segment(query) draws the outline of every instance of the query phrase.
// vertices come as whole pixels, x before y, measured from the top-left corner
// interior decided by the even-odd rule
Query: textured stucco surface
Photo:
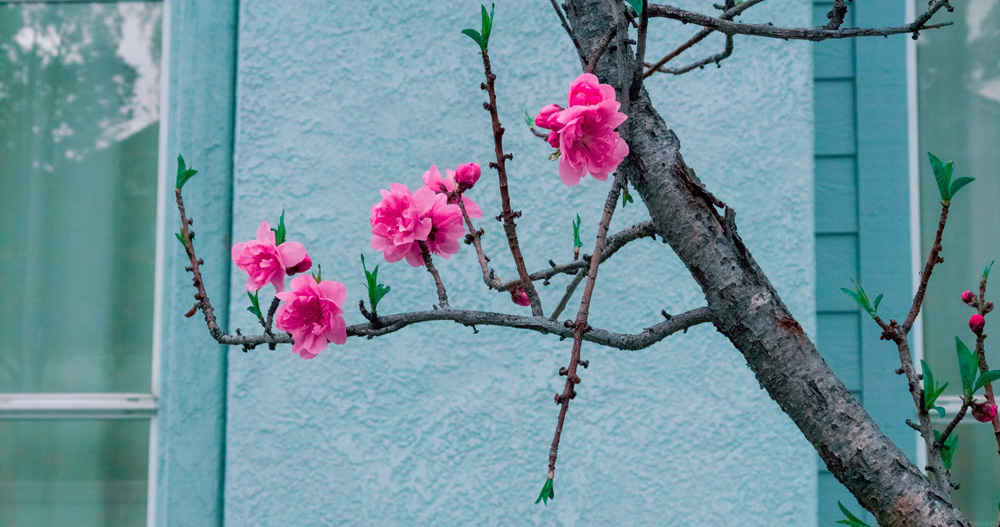
[[[225,506],[226,525],[816,525],[815,455],[792,424],[758,386],[739,354],[707,325],[641,352],[622,352],[585,345],[583,357],[592,360],[566,423],[557,471],[556,500],[547,507],[532,504],[542,484],[557,409],[551,398],[563,381],[556,373],[568,358],[569,342],[525,332],[439,323],[414,327],[375,341],[352,340],[306,362],[284,348],[229,355]],[[458,31],[478,23],[477,3],[409,1],[397,3],[251,0],[240,3],[233,239],[251,239],[260,220],[274,221],[284,207],[290,238],[304,242],[325,276],[346,283],[350,306],[365,295],[358,253],[378,257],[370,248],[369,208],[392,180],[417,188],[431,163],[450,168],[473,159],[485,166],[493,152],[487,114],[481,108],[481,63],[474,44]],[[738,39],[735,56],[722,67],[650,82],[654,99],[683,142],[685,158],[712,190],[738,210],[741,234],[806,330],[813,333],[812,70],[808,44]],[[547,1],[499,2],[491,48],[509,152],[514,206],[525,211],[519,230],[530,269],[571,256],[571,218],[579,212],[589,252],[607,185],[588,178],[574,189],[561,185],[548,147],[525,130],[522,114],[564,99],[567,85],[579,72],[578,62]],[[705,302],[693,281],[666,245],[645,239],[626,249],[601,271],[590,322],[633,332],[658,320],[660,309],[677,312]],[[504,295],[486,296],[472,250],[438,263],[454,306],[523,312]],[[401,262],[383,265],[379,275],[393,287],[381,310],[427,309],[436,300],[430,276]],[[749,19],[808,26],[811,3],[798,0],[762,9]],[[499,223],[484,219],[485,245],[503,277],[514,276]],[[649,55],[666,52],[695,30],[654,20]],[[472,193],[490,218],[500,209],[492,170]],[[644,219],[645,209],[640,202],[616,214],[612,231]],[[561,297],[567,278],[559,278],[541,293],[548,310]],[[254,326],[241,300],[230,310],[235,325]],[[241,298],[243,277],[232,275],[233,299]],[[698,54],[722,48],[715,37]],[[350,323],[363,320],[349,308]]]

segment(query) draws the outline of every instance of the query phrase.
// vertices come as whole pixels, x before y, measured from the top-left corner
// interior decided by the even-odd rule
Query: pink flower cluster
[[[424,242],[431,253],[447,258],[458,252],[460,239],[465,232],[461,209],[458,205],[460,199],[470,217],[481,217],[482,213],[477,204],[463,194],[477,182],[481,173],[479,165],[471,163],[457,167],[456,171],[447,170],[444,179],[434,165],[424,175],[424,186],[412,193],[407,186],[397,183],[392,183],[389,190],[381,190],[382,200],[372,207],[370,217],[372,229],[371,247],[383,253],[386,260],[391,263],[404,259],[414,267],[424,265],[420,242]]]
[[[308,270],[312,263],[302,243],[286,241],[276,246],[276,237],[267,222],[263,222],[258,226],[257,239],[235,244],[231,250],[232,259],[238,268],[248,273],[249,277],[246,283],[247,291],[255,291],[271,283],[279,293],[284,290],[284,278]]]
[[[620,105],[615,98],[615,92],[612,86],[600,83],[594,74],[585,73],[571,83],[568,96],[569,108],[563,108],[554,104],[543,107],[534,121],[537,126],[550,130],[547,140],[551,146],[558,148],[560,155],[560,176],[565,185],[576,186],[587,172],[598,180],[605,181],[609,173],[615,170],[629,152],[628,146],[615,129],[628,118],[624,113],[618,112]]]
[[[329,343],[342,344],[346,342],[346,324],[342,315],[342,306],[346,298],[346,289],[343,284],[333,281],[318,281],[309,275],[301,275],[291,281],[291,291],[285,291],[284,278],[308,270],[312,263],[302,243],[286,241],[277,245],[275,234],[266,221],[258,226],[257,239],[235,244],[232,249],[232,258],[238,267],[249,275],[246,285],[247,291],[255,291],[269,283],[275,286],[277,299],[283,301],[276,313],[276,327],[293,335],[293,352],[306,359],[312,358],[324,350]]]

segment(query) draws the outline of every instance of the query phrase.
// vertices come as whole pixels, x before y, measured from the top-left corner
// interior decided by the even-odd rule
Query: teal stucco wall
[[[591,361],[568,417],[559,458],[555,501],[546,507],[532,504],[542,484],[557,411],[551,399],[563,380],[555,373],[568,359],[569,342],[521,331],[438,323],[420,325],[374,341],[352,339],[308,362],[286,348],[228,351],[224,510],[226,525],[761,525],[816,526],[816,468],[813,450],[757,384],[738,352],[706,325],[639,353],[584,346],[584,356]],[[251,239],[260,220],[275,221],[284,208],[290,239],[303,241],[326,277],[347,284],[349,307],[365,295],[358,253],[379,257],[370,248],[369,208],[392,181],[418,187],[431,163],[443,168],[474,160],[486,167],[493,149],[487,115],[481,108],[481,65],[474,43],[458,32],[479,22],[474,2],[354,2],[253,0],[241,2],[239,14],[232,239]],[[654,99],[683,142],[685,158],[715,193],[738,210],[739,232],[807,331],[814,334],[813,165],[812,65],[809,44],[737,39],[736,53],[720,70],[713,67],[680,78],[658,77],[648,82]],[[530,269],[570,256],[571,218],[580,213],[587,252],[591,246],[607,185],[588,178],[576,188],[562,186],[547,146],[525,130],[523,114],[563,100],[569,83],[580,72],[571,47],[547,2],[499,1],[491,46],[507,149],[516,156],[510,166],[514,207],[525,211],[519,229]],[[667,246],[645,239],[622,251],[602,270],[592,310],[591,324],[634,332],[657,321],[661,308],[674,313],[704,304],[699,289]],[[464,246],[459,255],[438,263],[454,306],[521,312],[505,295],[486,295],[473,252]],[[383,312],[428,308],[437,299],[426,271],[400,263],[383,265],[379,274],[392,288]],[[809,26],[812,3],[798,0],[758,8],[745,19]],[[694,28],[653,20],[649,56],[664,53],[694,33]],[[498,223],[484,219],[485,245],[502,277],[514,276]],[[472,194],[490,217],[500,212],[494,172],[488,170]],[[255,325],[242,302],[243,277],[231,276],[230,327]],[[641,202],[615,214],[612,231],[645,219]],[[565,277],[541,291],[550,310],[565,289]],[[712,37],[689,58],[721,49],[721,38]],[[348,309],[349,324],[363,319]]]

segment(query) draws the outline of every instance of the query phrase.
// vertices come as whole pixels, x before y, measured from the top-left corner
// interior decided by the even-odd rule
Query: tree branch
[[[449,307],[449,303],[445,287],[436,268],[433,263],[431,255],[427,244],[423,241],[419,241],[418,243],[420,247],[423,260],[428,271],[432,276],[435,282],[440,308],[446,309]]]
[[[542,316],[543,312],[538,295],[533,283],[530,279],[519,246],[514,219],[520,216],[520,212],[512,212],[508,188],[508,181],[505,166],[507,160],[512,159],[512,154],[505,154],[503,148],[502,137],[505,131],[499,120],[496,100],[495,83],[496,75],[492,72],[488,53],[484,50],[482,54],[485,75],[487,82],[481,85],[482,89],[488,92],[489,101],[483,105],[490,114],[491,118],[496,158],[497,162],[490,162],[490,167],[497,169],[500,189],[502,210],[501,216],[509,247],[517,269],[521,284],[527,295],[531,304],[531,308],[533,316]]]
[[[576,50],[582,65],[586,66],[587,60],[585,55],[561,8],[559,6],[556,0],[549,0],[559,19],[562,26],[571,40]]]
[[[987,336],[984,330],[977,333],[976,348],[976,352],[978,360],[978,366],[981,373],[984,373],[990,369],[986,360],[984,342]],[[979,315],[984,316],[990,311],[985,300],[987,277],[984,272],[980,282],[979,294],[976,306]],[[986,402],[996,405],[996,400],[992,382],[987,382],[984,387]],[[998,453],[1000,453],[1000,415],[993,417],[992,424],[996,440],[998,445]]]
[[[935,266],[944,260],[939,256],[942,249],[941,243],[943,232],[947,219],[950,204],[942,201],[942,209],[936,234],[924,268],[921,274],[921,281],[919,285],[907,317],[901,329],[904,334],[909,332],[921,308],[931,274]]]
[[[502,283],[493,270],[489,268],[489,259],[485,254],[481,244],[481,237],[484,231],[481,229],[476,230],[462,200],[460,197],[457,201],[462,213],[468,229],[469,233],[466,237],[466,242],[472,244],[476,250],[478,259],[482,272],[484,282],[488,288],[499,290]]]
[[[935,0],[926,11],[909,24],[884,28],[859,28],[837,29],[815,28],[786,28],[765,24],[745,24],[717,18],[667,5],[653,4],[648,7],[649,16],[668,18],[709,28],[731,36],[738,34],[788,40],[805,40],[814,41],[871,36],[885,36],[910,33],[916,34],[922,29],[931,29],[952,25],[952,22],[929,25],[925,24],[941,7],[951,8],[947,0]]]
[[[601,264],[607,260],[628,243],[644,237],[655,237],[656,231],[654,224],[650,221],[645,221],[623,230],[607,238],[604,249],[601,254],[600,259]],[[529,278],[533,281],[546,280],[560,274],[572,274],[589,267],[592,256],[585,253],[580,259],[564,264],[554,265],[547,269],[530,274]],[[505,291],[518,285],[520,281],[515,280],[502,283],[498,289]]]
[[[549,318],[552,320],[557,320],[560,314],[562,313],[576,289],[586,276],[586,274],[581,268],[574,277],[572,281],[568,284],[564,295],[552,313]]]

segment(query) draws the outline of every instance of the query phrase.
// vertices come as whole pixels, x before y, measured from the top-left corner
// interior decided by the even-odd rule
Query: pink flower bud
[[[972,415],[977,421],[984,422],[991,422],[997,415],[998,410],[996,405],[987,401],[982,403],[973,403],[972,407]]]
[[[299,263],[291,267],[286,268],[286,274],[289,276],[304,272],[310,269],[312,264],[311,260],[308,255],[305,255],[304,259]]]
[[[554,104],[550,104],[541,109],[539,113],[534,120],[536,126],[551,130],[558,130],[561,126],[558,121],[558,117],[563,108]]]
[[[513,302],[518,305],[523,306],[530,306],[530,300],[527,294],[523,289],[519,288],[515,288],[510,291],[511,297]]]
[[[978,335],[982,333],[985,323],[984,317],[978,314],[975,314],[970,317],[969,322],[969,327],[974,333]]]
[[[479,165],[475,163],[469,163],[458,166],[455,172],[455,179],[458,185],[460,191],[471,189],[479,179],[481,175],[481,169]]]
[[[962,293],[961,298],[963,302],[967,304],[971,304],[975,300],[975,296],[972,292],[967,290]]]

